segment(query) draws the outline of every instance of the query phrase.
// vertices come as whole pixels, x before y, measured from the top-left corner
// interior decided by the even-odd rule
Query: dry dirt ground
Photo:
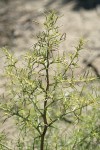
[[[84,9],[84,7],[76,6],[76,2],[73,0],[69,0],[68,4],[66,0],[13,0],[0,0],[0,49],[1,47],[6,46],[14,53],[19,57],[22,54],[29,49],[33,47],[32,46],[36,40],[36,35],[43,27],[42,23],[44,20],[44,12],[45,12],[51,9],[55,9],[61,17],[61,15],[63,15],[58,22],[58,23],[61,27],[60,29],[62,33],[66,33],[66,40],[60,47],[61,50],[65,50],[69,52],[72,51],[77,44],[80,37],[82,37],[87,41],[84,49],[82,53],[81,52],[80,60],[81,68],[89,66],[91,66],[93,73],[97,75],[98,76],[100,76],[100,5],[98,5],[93,9]],[[4,66],[3,61],[2,52],[0,52],[0,93],[3,93],[4,91],[3,87],[4,81],[2,78],[3,64]],[[38,22],[38,24],[34,22],[34,21]]]

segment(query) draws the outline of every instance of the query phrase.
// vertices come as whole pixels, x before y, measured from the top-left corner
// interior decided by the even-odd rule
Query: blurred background
[[[0,0],[0,95],[4,94],[5,92],[5,84],[6,84],[3,71],[4,71],[4,58],[2,53],[1,48],[5,46],[16,55],[20,60],[20,56],[31,48],[32,48],[34,44],[36,41],[36,34],[43,29],[43,23],[45,19],[44,14],[46,12],[52,9],[56,10],[59,16],[63,16],[58,21],[59,28],[62,33],[66,33],[66,39],[60,46],[60,51],[72,52],[75,50],[75,46],[77,46],[79,39],[83,37],[86,42],[84,48],[80,55],[80,60],[79,62],[81,67],[76,73],[77,75],[86,71],[90,68],[92,72],[96,77],[100,77],[100,0]],[[12,136],[16,130],[11,127],[11,121],[7,122],[3,128],[7,128],[9,132],[12,132]],[[100,83],[95,82],[98,84]]]
[[[36,35],[38,31],[42,30],[43,26],[42,24],[44,20],[44,12],[48,11],[52,9],[56,10],[59,15],[63,17],[59,20],[58,24],[62,27],[60,29],[62,33],[66,33],[66,40],[60,47],[61,51],[65,50],[69,52],[73,51],[75,46],[77,45],[78,41],[81,37],[85,39],[86,42],[84,50],[82,52],[80,59],[80,63],[82,67],[83,68],[91,67],[91,68],[93,72],[96,76],[100,77],[100,0],[0,0],[0,49],[4,46],[6,46],[18,56],[19,56],[26,51],[31,48],[32,48],[32,46],[36,40]],[[2,65],[2,58],[0,58],[1,60],[1,67]]]

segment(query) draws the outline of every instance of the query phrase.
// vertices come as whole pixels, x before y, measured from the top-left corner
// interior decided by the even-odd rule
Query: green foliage
[[[98,147],[99,136],[98,109],[97,105],[99,101],[98,95],[93,97],[91,91],[87,91],[89,83],[94,81],[95,77],[87,77],[87,75],[81,75],[78,77],[75,76],[75,72],[78,66],[78,59],[80,50],[83,49],[83,45],[84,43],[82,39],[80,39],[78,45],[75,49],[75,52],[68,55],[65,51],[61,53],[59,49],[59,45],[65,38],[65,34],[59,33],[59,28],[56,24],[58,17],[55,12],[49,12],[44,23],[44,31],[37,35],[37,42],[34,46],[33,49],[28,51],[22,58],[22,63],[20,66],[17,59],[11,54],[10,54],[6,48],[3,48],[6,58],[6,64],[5,68],[7,81],[7,85],[6,93],[3,94],[5,98],[1,101],[0,108],[5,114],[7,118],[11,117],[15,122],[16,127],[17,125],[17,131],[19,135],[15,141],[13,142],[15,146],[15,150],[52,150],[50,149],[59,150],[69,150],[76,149],[84,150],[87,148],[91,150],[94,149],[95,145]],[[72,128],[73,132],[69,130]],[[62,121],[65,120],[66,122]]]
[[[6,136],[2,131],[0,134],[0,149],[5,150],[6,146],[5,147]]]

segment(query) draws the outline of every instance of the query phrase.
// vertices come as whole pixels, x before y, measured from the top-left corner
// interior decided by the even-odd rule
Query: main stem
[[[44,104],[44,111],[43,115],[44,127],[43,132],[41,136],[41,141],[40,150],[44,150],[44,146],[45,136],[47,131],[48,125],[47,118],[46,113],[47,115],[47,107],[46,109],[48,98],[49,84],[49,69],[48,71],[49,67],[49,49],[47,51],[46,62],[47,60],[46,71],[46,92]],[[48,48],[49,48],[49,44],[48,43]]]

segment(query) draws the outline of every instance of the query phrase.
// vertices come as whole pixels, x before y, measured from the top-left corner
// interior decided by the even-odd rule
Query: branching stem
[[[47,104],[48,98],[49,84],[49,41],[48,43],[48,47],[47,52],[46,56],[47,54],[46,59],[46,71],[45,69],[46,73],[46,90],[45,95],[44,106],[44,110],[43,117],[44,127],[43,132],[41,136],[41,141],[40,150],[44,150],[44,145],[45,137],[47,130],[48,126],[47,117]]]

